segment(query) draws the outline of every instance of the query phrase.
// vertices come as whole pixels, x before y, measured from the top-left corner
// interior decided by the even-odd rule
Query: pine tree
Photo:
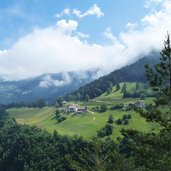
[[[161,57],[160,58],[160,62],[153,67],[153,68],[148,65],[145,65],[146,71],[146,76],[152,88],[157,95],[156,99],[155,100],[155,108],[150,112],[141,112],[146,118],[152,121],[156,121],[160,123],[162,126],[167,127],[169,126],[170,129],[171,125],[171,51],[170,34],[167,34],[166,41],[164,41],[164,47],[162,51],[160,53]],[[165,108],[166,109],[165,112],[164,112],[161,110]]]
[[[158,97],[156,99],[156,104],[157,106],[162,105],[167,105],[171,106],[171,47],[170,38],[170,34],[167,34],[166,40],[164,43],[164,47],[162,51],[160,53],[161,57],[160,58],[160,63],[156,64],[152,69],[149,65],[145,65],[146,69],[146,76],[150,83],[150,85],[153,89],[154,91],[158,93]]]
[[[109,115],[108,119],[108,123],[112,124],[114,121],[113,115]]]
[[[113,85],[111,81],[109,81],[107,90],[107,94],[110,94],[111,93],[113,89]]]
[[[80,93],[77,93],[76,98],[77,101],[81,100],[81,96]]]
[[[127,152],[129,155],[132,154],[134,155],[135,162],[138,166],[142,166],[148,170],[171,170],[171,52],[170,35],[167,33],[166,40],[164,43],[164,47],[160,54],[161,54],[160,62],[152,67],[148,65],[145,65],[146,71],[146,76],[149,83],[152,88],[157,95],[155,101],[155,105],[150,110],[140,109],[135,110],[140,113],[141,116],[145,117],[147,121],[157,122],[161,125],[161,129],[155,132],[153,131],[147,134],[143,133],[133,130],[121,130],[124,137],[122,144],[124,144],[121,151]]]
[[[120,85],[118,81],[116,84],[116,90],[117,92],[120,88]]]
[[[125,92],[127,90],[127,86],[125,82],[124,83],[122,87],[122,92]]]
[[[87,102],[91,99],[90,98],[88,94],[87,94],[85,98]]]
[[[139,88],[139,84],[137,82],[136,84],[136,90],[140,89]]]

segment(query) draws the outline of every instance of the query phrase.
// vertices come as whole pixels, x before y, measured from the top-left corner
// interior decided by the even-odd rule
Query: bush
[[[129,119],[133,118],[132,117],[131,114],[128,114],[127,117]]]
[[[106,136],[106,132],[105,132],[104,128],[103,128],[99,130],[97,136],[101,138]]]
[[[123,125],[128,125],[129,124],[129,120],[127,119],[126,118],[123,122]]]
[[[132,107],[131,106],[127,106],[125,110],[126,111],[131,111],[132,109]]]
[[[125,116],[124,114],[122,119],[124,120],[128,119],[128,115],[125,114]]]
[[[122,119],[118,119],[116,122],[117,125],[122,125],[123,121]]]
[[[105,127],[101,128],[98,132],[97,136],[101,138],[103,138],[103,137],[111,135],[113,132],[113,126],[108,124],[106,124]]]
[[[146,105],[145,109],[146,107],[146,110],[152,110],[153,106],[152,104],[148,104],[150,105]]]
[[[112,124],[114,122],[113,115],[109,115],[108,122],[108,123]]]
[[[61,112],[57,109],[56,108],[55,115],[59,115],[60,113]]]
[[[107,111],[107,105],[103,104],[100,106],[100,112],[104,112]]]
[[[99,106],[96,106],[91,108],[93,109],[91,110],[99,112],[100,109]]]
[[[59,123],[67,119],[65,118],[67,117],[61,116],[57,118],[57,122]]]
[[[113,106],[112,105],[111,110],[116,110],[121,109],[125,106],[122,104],[118,104]]]

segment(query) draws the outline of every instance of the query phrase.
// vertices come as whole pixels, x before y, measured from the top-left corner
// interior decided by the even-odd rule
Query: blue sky
[[[154,50],[160,51],[163,46],[163,42],[167,31],[171,32],[171,0],[85,0],[32,0],[0,0],[0,77],[6,80],[18,80],[33,77],[47,73],[54,73],[61,72],[66,73],[69,71],[82,72],[93,69],[99,69],[99,76],[103,75],[128,64],[149,53]]]
[[[107,0],[88,0],[84,1],[78,0],[74,0],[70,1],[66,0],[49,0],[51,1],[43,0],[1,0],[0,3],[0,49],[7,48],[11,46],[16,40],[18,38],[32,31],[34,27],[38,26],[42,28],[57,24],[56,23],[60,18],[56,18],[54,14],[61,13],[65,8],[74,9],[78,9],[81,11],[87,11],[93,4],[97,4],[104,14],[104,16],[97,19],[97,16],[90,16],[80,19],[74,15],[68,16],[63,16],[62,19],[71,19],[78,20],[79,24],[78,28],[80,31],[91,35],[88,40],[91,42],[104,42],[102,34],[107,27],[111,27],[113,33],[117,36],[120,32],[125,30],[125,27],[128,22],[137,22],[147,13],[148,9],[144,7],[145,1],[143,0]]]

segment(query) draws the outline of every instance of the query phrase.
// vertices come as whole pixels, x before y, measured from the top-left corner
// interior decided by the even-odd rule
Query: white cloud
[[[165,0],[163,4],[162,4],[164,11],[170,14],[171,14],[171,1],[169,0]]]
[[[92,7],[91,6],[89,10],[88,10],[84,13],[83,13],[79,10],[78,9],[74,9],[73,12],[77,17],[82,18],[87,16],[91,16],[94,15],[98,17],[99,18],[105,15],[104,14],[103,12],[102,12],[100,7],[98,6],[96,5],[98,4],[94,4]]]
[[[56,26],[58,27],[58,30],[60,30],[64,32],[65,33],[70,34],[77,29],[78,23],[78,22],[74,20],[69,20],[67,21],[63,19],[58,21],[57,22]]]
[[[53,86],[58,87],[60,87],[68,84],[72,81],[71,80],[68,74],[66,73],[64,73],[61,80],[57,80],[53,79],[50,75],[46,75],[39,84],[39,87],[46,88]]]
[[[134,23],[128,22],[126,26],[126,28],[130,29],[131,30],[135,30],[137,28],[138,24],[136,23]]]
[[[80,16],[82,16],[82,12],[79,10],[78,9],[74,9],[73,12],[73,14],[81,18]]]
[[[117,39],[112,33],[111,27],[107,27],[104,33],[103,33],[105,37],[112,41],[114,43],[118,42],[117,41]]]
[[[150,8],[151,6],[153,9],[155,5],[158,5],[164,1],[165,0],[146,0],[144,8],[145,7],[146,8]]]
[[[71,10],[68,8],[64,9],[61,13],[55,15],[55,17],[59,18],[64,16],[65,15],[70,15],[71,14]]]
[[[170,10],[171,5],[171,1],[165,0],[161,5],[161,10],[154,10],[147,15],[143,17],[138,26],[132,30],[128,27],[127,31],[120,33],[117,39],[113,34],[110,27],[106,29],[104,35],[114,43],[109,45],[89,44],[81,40],[77,32],[78,23],[73,20],[68,21],[64,20],[57,21],[57,26],[42,29],[36,28],[29,34],[20,38],[10,49],[0,53],[0,73],[3,78],[10,80],[14,80],[36,76],[46,73],[52,73],[73,71],[78,72],[96,68],[100,68],[101,75],[110,72],[135,60],[139,55],[148,54],[152,49],[160,50],[163,46],[163,41],[168,30],[171,33],[171,14]],[[49,79],[52,85],[53,84],[50,78]]]
[[[86,12],[83,13],[83,12],[77,9],[72,10],[68,8],[64,9],[61,13],[57,14],[54,15],[58,18],[62,17],[66,15],[69,16],[73,14],[80,18],[83,18],[87,16],[92,16],[94,15],[98,18],[102,17],[103,15],[104,17],[104,14],[101,9],[97,4],[94,4],[93,6],[89,8]]]
[[[57,27],[50,27],[45,29],[40,29],[36,28],[32,33],[21,38],[14,44],[12,48],[7,51],[7,52],[0,55],[0,64],[1,62],[0,71],[2,77],[8,80],[18,79],[22,79],[40,75],[44,73],[52,73],[74,71],[78,72],[81,71],[90,70],[96,68],[101,68],[107,72],[114,68],[123,65],[124,61],[120,59],[118,61],[117,56],[114,56],[115,52],[122,50],[115,46],[112,47],[110,46],[103,47],[102,45],[93,45],[87,44],[82,41],[76,36],[72,36],[64,33]]]
[[[91,36],[89,34],[85,34],[81,32],[78,32],[76,33],[78,37],[83,38],[89,38]]]

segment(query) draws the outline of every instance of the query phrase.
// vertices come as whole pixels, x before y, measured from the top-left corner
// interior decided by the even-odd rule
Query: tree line
[[[54,171],[58,170],[65,171],[114,171],[167,171],[171,170],[171,55],[170,36],[168,33],[161,55],[160,62],[152,68],[148,65],[145,66],[146,70],[146,76],[152,89],[156,92],[155,105],[150,110],[135,108],[135,110],[149,122],[156,122],[161,125],[161,129],[160,129],[146,133],[135,130],[126,130],[122,129],[121,132],[124,138],[117,138],[117,142],[109,138],[101,140],[95,136],[91,141],[87,141],[82,138],[77,136],[71,137],[59,135],[55,130],[53,134],[51,134],[37,127],[17,124],[14,119],[9,119],[8,115],[3,107],[0,108],[0,170],[5,171]],[[107,125],[99,131],[99,136],[110,135],[113,128]]]
[[[46,100],[42,98],[41,98],[37,100],[32,102],[14,102],[9,104],[3,105],[1,105],[1,107],[8,108],[19,107],[17,108],[22,107],[26,107],[30,108],[28,107],[32,108],[30,107],[35,108],[41,108],[46,106],[47,104]]]

